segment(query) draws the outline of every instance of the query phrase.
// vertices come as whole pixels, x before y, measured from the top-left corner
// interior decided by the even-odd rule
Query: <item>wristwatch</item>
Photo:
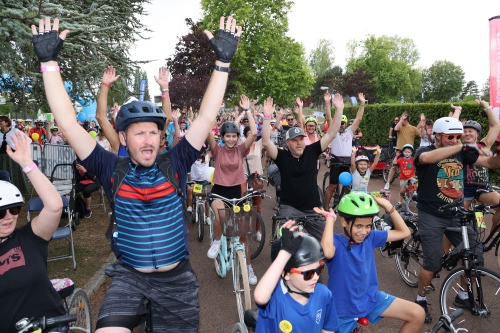
[[[163,92],[169,92],[169,89],[167,88],[161,88],[160,91]]]

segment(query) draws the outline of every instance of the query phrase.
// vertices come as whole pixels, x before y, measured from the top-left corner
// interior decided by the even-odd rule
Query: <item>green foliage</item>
[[[320,39],[318,42],[317,47],[311,51],[308,61],[314,75],[316,76],[320,76],[324,74],[332,68],[335,59],[334,56],[334,50],[333,41],[325,39]]]
[[[475,81],[469,81],[465,86],[462,91],[462,92],[459,97],[459,98],[463,100],[467,97],[471,97],[472,95],[473,99],[471,100],[478,98],[479,96],[479,92],[477,84]]]
[[[488,78],[483,86],[482,90],[481,91],[481,99],[485,100],[486,101],[490,102],[490,78]]]
[[[338,66],[333,67],[317,77],[310,94],[312,103],[321,105],[324,101],[323,97],[324,91],[320,87],[328,87],[330,92],[333,93],[339,91],[342,82],[343,72],[342,68]]]
[[[2,0],[0,6],[0,74],[10,74],[17,82],[10,88],[9,99],[22,109],[37,109],[46,103],[39,68],[39,63],[33,51],[31,25],[38,25],[39,19],[47,17],[59,17],[61,22],[59,30],[69,29],[70,33],[60,54],[59,63],[63,80],[72,82],[73,95],[96,97],[103,68],[108,65],[114,65],[122,77],[129,77],[134,66],[142,62],[135,62],[130,59],[129,49],[131,45],[142,37],[142,33],[149,30],[140,22],[140,16],[146,14],[142,6],[151,0],[115,0],[111,2],[106,0],[84,1],[62,0],[43,1],[27,0]],[[26,93],[27,87],[32,87],[32,92]]]
[[[219,31],[219,17],[233,15],[243,28],[243,34],[231,66],[237,73],[236,77],[232,82],[237,88],[237,94],[228,96],[229,100],[236,101],[239,93],[244,93],[251,98],[256,98],[260,101],[271,95],[277,104],[288,105],[292,103],[296,96],[304,98],[308,96],[314,82],[312,75],[305,59],[305,52],[301,44],[286,36],[288,29],[288,21],[287,14],[291,7],[293,1],[285,0],[257,0],[251,1],[236,0],[229,2],[224,1],[202,0],[201,4],[204,15],[203,26],[210,31]]]
[[[421,89],[421,76],[419,70],[414,67],[419,58],[419,53],[411,39],[394,36],[383,36],[378,38],[373,35],[369,35],[364,41],[351,41],[348,45],[348,49],[350,54],[347,65],[347,72],[352,72],[354,69],[363,68],[367,74],[373,75],[373,94],[377,101],[383,103],[400,100],[401,96],[405,96],[406,100],[414,101]]]
[[[144,101],[152,101],[151,97],[149,93],[149,87],[148,82],[147,75],[146,71],[139,69],[141,68],[136,68],[133,73],[133,81],[132,79],[133,84],[133,88],[132,95],[138,98],[140,94],[140,83],[142,79],[146,79],[146,82],[144,96]]]
[[[465,83],[464,79],[465,75],[461,67],[445,60],[435,61],[430,68],[423,71],[423,83],[425,94],[425,99],[429,101],[442,102],[450,101],[454,97],[459,95]]]

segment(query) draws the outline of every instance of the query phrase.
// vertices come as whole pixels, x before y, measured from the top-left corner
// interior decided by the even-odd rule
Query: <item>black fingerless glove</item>
[[[236,51],[238,44],[239,37],[235,35],[229,31],[220,29],[219,32],[218,38],[213,37],[210,41],[216,55],[216,59],[224,63],[230,63]]]
[[[478,154],[480,149],[480,147],[475,143],[465,143],[467,144],[463,144],[462,148],[462,152],[472,154]]]
[[[62,48],[64,42],[58,35],[57,31],[53,30],[40,35],[34,35],[32,40],[35,52],[40,62],[57,61],[58,54]]]
[[[293,256],[303,240],[304,239],[300,236],[294,236],[294,233],[287,228],[282,228],[281,231],[281,249],[289,253]]]

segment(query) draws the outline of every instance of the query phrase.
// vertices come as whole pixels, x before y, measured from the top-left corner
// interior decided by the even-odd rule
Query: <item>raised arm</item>
[[[34,233],[47,241],[51,239],[59,224],[62,211],[62,198],[46,176],[36,167],[27,173],[31,183],[42,201],[44,206],[39,215],[32,220],[32,228]],[[12,151],[11,147],[7,144],[7,153],[22,169],[34,165],[31,155],[31,148],[30,150],[31,140],[20,131],[15,133],[15,136],[11,137],[17,151]]]
[[[39,33],[34,25],[31,26],[33,35],[33,42],[35,53],[40,61],[43,78],[45,92],[49,106],[58,124],[59,128],[66,138],[80,159],[84,159],[90,155],[97,143],[77,122],[72,104],[66,91],[59,71],[59,67],[57,61],[58,54],[69,31],[65,29],[58,37],[59,20],[55,18],[52,26],[48,17],[44,20],[39,20]]]
[[[426,118],[424,113],[421,113],[420,118],[420,122],[418,126],[418,127],[420,131],[420,138],[425,138],[426,134]]]
[[[179,113],[179,111],[175,111],[173,114],[174,133],[172,133],[172,137],[173,137],[171,146],[172,148],[176,146],[178,143],[180,139],[180,127],[178,123]]]
[[[274,108],[273,103],[273,99],[269,96],[264,102],[263,119],[262,134],[261,132],[262,137],[263,145],[266,150],[268,154],[273,160],[276,159],[278,153],[278,149],[275,144],[271,140],[270,136],[271,134],[271,130],[270,121],[272,117],[272,113]]]
[[[406,112],[405,112],[401,115],[400,120],[396,125],[394,129],[394,131],[399,131],[404,121],[408,116]]]
[[[486,144],[489,149],[495,142],[500,132],[500,124],[499,120],[492,107],[487,102],[480,99],[474,100],[482,107],[483,107],[487,115],[489,122],[489,129],[487,134],[481,141]]]
[[[242,31],[242,27],[236,27],[236,20],[229,16],[224,29],[224,17],[220,17],[220,22],[218,38],[214,37],[211,32],[204,30],[216,54],[215,70],[213,72],[208,86],[201,103],[199,115],[185,135],[185,139],[195,148],[199,150],[201,149],[206,138],[211,130],[211,126],[213,121],[216,117],[221,105],[227,84],[230,62],[235,54],[238,43],[239,37]]]
[[[390,242],[400,240],[410,236],[410,231],[400,215],[395,209],[389,201],[385,198],[373,197],[379,206],[383,208],[390,217],[394,225],[394,230],[388,231],[387,242]]]
[[[358,149],[354,146],[352,146],[351,161],[351,173],[354,173],[356,170],[355,157],[356,159],[356,153]]]
[[[172,120],[172,116],[171,103],[169,93],[169,88],[168,90],[169,84],[170,72],[165,66],[159,67],[158,77],[154,76],[155,81],[158,83],[160,89],[162,100],[162,109],[166,116],[166,123],[162,132],[161,135],[164,136],[168,125]]]
[[[109,66],[104,69],[104,73],[102,78],[99,95],[97,103],[96,118],[104,134],[108,140],[110,144],[111,150],[114,152],[118,152],[120,144],[119,138],[118,134],[108,119],[106,111],[107,107],[107,103],[109,90],[111,86],[120,76],[116,74],[115,68],[113,66]],[[118,104],[113,106],[117,108]]]
[[[315,213],[322,215],[325,219],[325,226],[321,240],[320,244],[323,249],[324,253],[325,259],[330,259],[334,257],[336,250],[334,243],[334,225],[336,216],[332,208],[330,208],[329,212],[325,211],[322,206],[321,208],[313,207]]]
[[[250,102],[248,98],[248,97],[243,94],[241,95],[240,96],[240,105],[244,110],[244,112],[247,116],[249,123],[250,131],[251,135],[245,140],[245,149],[248,150],[257,137],[257,129],[254,117],[251,110],[250,106]]]
[[[303,115],[303,101],[298,97],[296,98],[297,108],[297,115],[298,113],[297,119],[298,127],[300,128],[304,128],[305,126],[305,119]]]
[[[330,94],[327,90],[324,95],[324,109],[326,122],[327,122],[330,127],[332,119],[331,114],[331,99],[332,99]]]
[[[358,129],[364,113],[364,108],[366,101],[365,97],[363,93],[358,93],[358,98],[360,102],[360,105],[358,111],[351,127],[353,133]]]
[[[449,117],[452,117],[459,120],[460,118],[462,107],[460,106],[456,106],[451,103],[451,108],[455,110],[454,111],[449,113]]]
[[[377,144],[376,149],[377,153],[375,157],[371,167],[370,168],[370,172],[373,173],[376,168],[379,161],[382,149]]]
[[[343,100],[341,95],[337,93],[334,97],[333,102],[335,108],[335,112],[334,117],[327,131],[321,140],[321,150],[324,151],[335,137],[337,134],[340,128],[344,105]],[[326,103],[326,95],[325,97],[325,105]]]

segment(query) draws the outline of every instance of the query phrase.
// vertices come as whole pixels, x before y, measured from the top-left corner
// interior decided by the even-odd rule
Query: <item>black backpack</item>
[[[115,218],[114,207],[115,197],[119,187],[123,182],[129,170],[129,165],[130,157],[126,156],[120,156],[113,175],[112,192],[112,203],[111,201],[112,213],[109,225],[105,234],[106,238],[111,240]],[[157,156],[158,167],[166,178],[176,189],[177,195],[182,198],[182,203],[184,215],[187,218],[187,209],[184,198],[184,193],[179,184],[175,176],[175,171],[167,154],[161,154]]]

